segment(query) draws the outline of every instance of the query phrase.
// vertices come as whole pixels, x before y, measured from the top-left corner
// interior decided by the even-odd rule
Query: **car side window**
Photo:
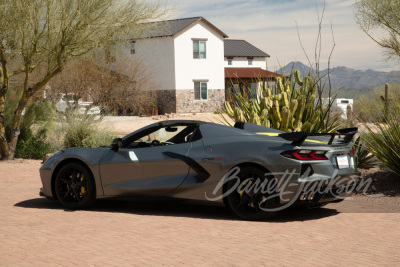
[[[185,126],[172,126],[162,127],[157,129],[152,132],[146,133],[143,135],[128,143],[125,147],[128,148],[137,148],[158,146],[179,144],[194,141],[194,138],[199,139],[199,133],[196,127],[184,125]]]

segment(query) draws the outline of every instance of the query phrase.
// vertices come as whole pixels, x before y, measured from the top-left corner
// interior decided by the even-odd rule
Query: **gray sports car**
[[[278,211],[295,204],[319,207],[330,202],[337,202],[354,192],[358,183],[352,140],[358,128],[343,129],[331,134],[307,134],[303,132],[288,133],[250,123],[238,122],[233,127],[201,121],[171,120],[151,124],[124,137],[115,139],[110,146],[95,148],[73,148],[56,152],[40,167],[40,174],[43,186],[40,190],[40,195],[52,199],[58,199],[66,208],[77,209],[87,208],[97,198],[122,196],[169,197],[222,202],[238,216],[246,220],[262,220],[270,217]]]

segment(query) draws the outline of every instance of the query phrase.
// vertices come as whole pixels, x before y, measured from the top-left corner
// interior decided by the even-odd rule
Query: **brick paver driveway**
[[[281,213],[271,222],[248,222],[238,220],[222,207],[201,205],[197,203],[177,202],[140,202],[129,200],[98,200],[92,209],[85,211],[74,211],[64,210],[59,204],[39,197],[38,192],[41,184],[38,172],[39,162],[20,164],[0,162],[0,266],[69,266],[74,265],[87,266],[109,265],[113,266],[130,265],[152,266],[169,265],[257,266],[264,265],[306,266],[315,265],[321,266],[354,265],[372,266],[381,265],[399,265],[400,237],[400,213],[398,208],[376,203],[368,203],[350,200],[337,204],[331,204],[321,209],[314,210],[294,209]]]

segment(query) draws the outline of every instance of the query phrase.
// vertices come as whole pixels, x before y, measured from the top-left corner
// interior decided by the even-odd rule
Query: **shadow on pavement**
[[[206,203],[201,201],[165,199],[161,200],[144,200],[116,198],[99,199],[87,210],[94,212],[126,213],[131,214],[157,216],[168,216],[222,220],[240,220],[232,213],[221,204],[217,203]],[[273,218],[267,221],[277,223],[281,222],[300,221],[315,220],[339,214],[336,209],[322,208],[310,210],[302,207],[292,207],[279,213]],[[40,209],[58,209],[67,212],[74,212],[74,210],[65,209],[58,201],[51,201],[44,198],[36,198],[16,203],[14,206],[18,207]]]

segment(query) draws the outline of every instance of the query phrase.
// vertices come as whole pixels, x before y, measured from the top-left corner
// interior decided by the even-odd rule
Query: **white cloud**
[[[190,0],[175,0],[175,9],[172,17],[179,18],[197,16],[202,16],[208,20],[232,38],[237,39],[244,39],[271,55],[268,65],[275,70],[280,64],[284,65],[295,60],[307,62],[298,40],[296,26],[297,22],[304,47],[313,61],[314,59],[314,49],[318,31],[317,7],[321,16],[324,0],[285,0],[281,1],[263,0],[240,1],[236,0],[219,0],[218,2],[209,0],[198,1]],[[360,30],[354,20],[353,11],[354,0],[326,0],[325,6],[322,47],[321,64],[326,63],[332,46],[332,39],[330,26],[332,22],[336,45],[331,62],[331,66],[345,66],[360,69],[392,69],[397,68],[394,63],[387,63],[383,62],[382,50]]]

